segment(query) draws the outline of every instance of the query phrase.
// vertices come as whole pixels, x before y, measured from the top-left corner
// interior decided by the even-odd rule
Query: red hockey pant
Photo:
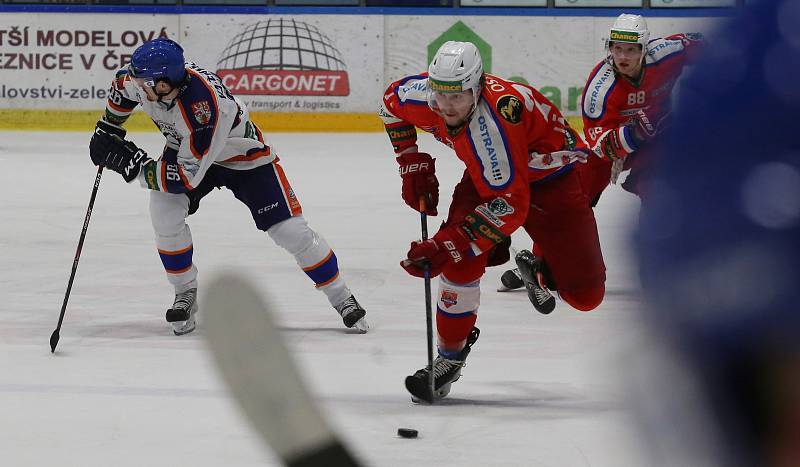
[[[592,310],[602,302],[604,296],[605,270],[594,214],[588,196],[584,191],[580,170],[572,170],[553,179],[531,184],[531,206],[524,227],[536,245],[536,253],[543,258],[549,269],[551,277],[562,299],[575,308],[582,311]],[[481,201],[466,171],[455,189],[447,220],[442,226],[460,223]],[[480,279],[486,270],[487,253],[448,266],[442,271],[449,281],[464,284]]]

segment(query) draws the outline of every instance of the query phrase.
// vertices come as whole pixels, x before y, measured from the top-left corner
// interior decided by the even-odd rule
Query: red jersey
[[[602,61],[592,70],[583,93],[582,109],[585,135],[590,147],[599,157],[608,157],[610,153],[615,158],[623,158],[637,149],[629,123],[633,114],[643,109],[654,124],[662,120],[671,110],[671,93],[684,68],[698,49],[700,36],[696,34],[677,34],[662,38],[654,39],[648,43],[644,67],[639,83],[635,84],[615,71],[610,59]]]
[[[416,128],[429,132],[439,141],[453,149],[464,165],[482,201],[465,219],[476,236],[472,241],[472,250],[476,255],[486,251],[509,236],[525,222],[530,204],[530,183],[572,168],[573,153],[589,151],[582,139],[567,123],[557,108],[541,94],[529,86],[509,81],[487,74],[480,98],[470,119],[463,127],[451,134],[443,119],[427,105],[428,84],[427,73],[404,78],[390,85],[385,93],[380,113],[396,154],[416,148],[417,135]]]

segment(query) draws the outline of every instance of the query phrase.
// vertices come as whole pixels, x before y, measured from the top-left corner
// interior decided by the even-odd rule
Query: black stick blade
[[[51,353],[54,353],[60,337],[59,329],[55,329],[51,335],[50,339],[50,343]]]

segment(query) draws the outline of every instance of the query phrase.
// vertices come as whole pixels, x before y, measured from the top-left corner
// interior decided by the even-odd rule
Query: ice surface
[[[364,336],[344,331],[338,316],[288,255],[254,226],[246,208],[227,191],[216,191],[203,200],[200,211],[190,218],[201,287],[210,270],[233,266],[257,280],[272,296],[286,336],[326,414],[365,463],[372,466],[640,466],[648,464],[628,402],[629,362],[648,345],[640,333],[641,300],[626,236],[638,212],[638,199],[614,186],[607,190],[596,210],[608,273],[606,300],[597,310],[582,314],[560,301],[551,316],[537,315],[523,292],[495,293],[503,267],[490,269],[484,278],[478,324],[482,331],[460,379],[445,402],[434,407],[412,405],[402,379],[426,364],[423,284],[397,266],[410,241],[420,236],[418,215],[402,203],[396,165],[384,134],[269,134],[310,222],[335,248],[343,274],[367,312],[372,331]],[[275,457],[248,426],[216,373],[203,342],[202,322],[195,333],[176,338],[163,317],[173,297],[156,252],[147,209],[147,192],[107,170],[103,177],[55,356],[47,343],[57,321],[95,173],[87,154],[89,133],[0,133],[0,391],[0,457],[4,466],[249,466],[278,465]],[[425,137],[422,147],[436,156],[444,207],[464,167],[448,149]],[[159,154],[163,138],[154,132],[129,135],[151,154]],[[398,426],[418,429],[420,438],[408,440],[396,436]],[[529,248],[525,235],[514,235],[515,248]],[[441,221],[430,218],[431,233]]]

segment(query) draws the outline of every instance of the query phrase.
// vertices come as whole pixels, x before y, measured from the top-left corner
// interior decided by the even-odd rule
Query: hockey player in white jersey
[[[357,301],[340,275],[336,256],[325,240],[308,226],[295,193],[292,189],[276,155],[266,143],[259,128],[251,121],[245,104],[232,95],[216,75],[186,61],[181,46],[170,39],[161,38],[145,43],[134,51],[130,65],[118,71],[112,85],[104,117],[98,122],[90,143],[90,154],[94,165],[102,165],[121,174],[126,182],[138,181],[142,187],[150,190],[150,212],[159,254],[169,281],[175,288],[175,303],[167,310],[166,317],[177,336],[194,331],[197,309],[197,269],[192,259],[193,249],[192,234],[184,219],[197,210],[201,199],[215,188],[224,186],[249,208],[257,228],[267,233],[275,243],[293,255],[298,264],[319,289],[323,291],[348,328],[354,327],[363,333],[368,330],[364,309]],[[166,145],[160,157],[152,158],[132,142],[125,140],[126,130],[121,127],[137,106],[141,106],[166,138]]]

